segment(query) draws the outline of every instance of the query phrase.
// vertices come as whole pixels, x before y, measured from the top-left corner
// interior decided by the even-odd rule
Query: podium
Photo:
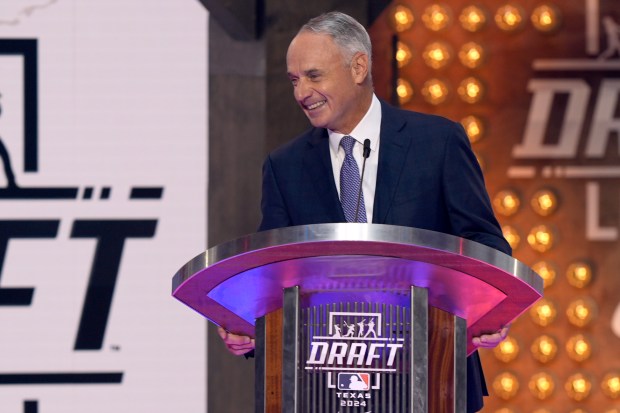
[[[496,332],[515,319],[542,296],[542,280],[535,272],[514,258],[481,244],[453,236],[426,230],[387,225],[350,223],[338,223],[291,227],[256,233],[213,247],[189,261],[173,277],[173,296],[213,322],[231,332],[256,337],[256,412],[376,413],[431,412],[461,413],[466,411],[466,357],[475,350],[470,338],[486,333]]]

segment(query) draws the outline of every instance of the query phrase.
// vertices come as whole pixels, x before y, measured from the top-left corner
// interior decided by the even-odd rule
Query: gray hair
[[[321,15],[311,19],[299,30],[299,33],[306,31],[318,34],[330,35],[340,48],[348,61],[357,53],[360,52],[368,55],[369,69],[369,74],[372,63],[372,48],[370,38],[364,26],[350,16],[341,12],[333,11]]]

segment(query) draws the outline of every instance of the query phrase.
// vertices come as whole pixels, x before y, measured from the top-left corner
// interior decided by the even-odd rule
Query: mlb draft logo
[[[347,312],[330,312],[327,329],[329,335],[325,336],[315,335],[310,344],[309,355],[304,366],[306,370],[319,370],[327,373],[327,387],[333,389],[344,390],[367,391],[380,389],[380,374],[385,373],[396,373],[398,356],[403,353],[404,337],[383,337],[383,314],[379,313]]]
[[[365,409],[371,407],[373,396],[380,396],[382,374],[397,374],[401,365],[405,362],[404,341],[404,325],[384,324],[384,314],[377,312],[329,312],[326,327],[327,335],[312,335],[304,369],[315,374],[325,372],[325,386],[333,392],[338,407],[359,407]],[[383,331],[390,331],[385,336]]]

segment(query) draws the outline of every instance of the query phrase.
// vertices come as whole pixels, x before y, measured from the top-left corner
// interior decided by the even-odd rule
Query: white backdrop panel
[[[206,322],[170,297],[171,279],[177,268],[206,247],[207,175],[207,74],[208,14],[198,0],[40,0],[24,1],[2,0],[0,7],[0,139],[9,158],[0,163],[0,412],[52,413],[171,412],[202,413],[206,411]],[[9,186],[11,171],[17,186]]]

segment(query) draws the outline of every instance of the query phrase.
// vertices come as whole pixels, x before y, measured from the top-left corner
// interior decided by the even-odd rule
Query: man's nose
[[[312,94],[311,88],[310,88],[305,80],[301,79],[300,78],[294,90],[294,95],[297,101],[302,101],[308,97]]]

